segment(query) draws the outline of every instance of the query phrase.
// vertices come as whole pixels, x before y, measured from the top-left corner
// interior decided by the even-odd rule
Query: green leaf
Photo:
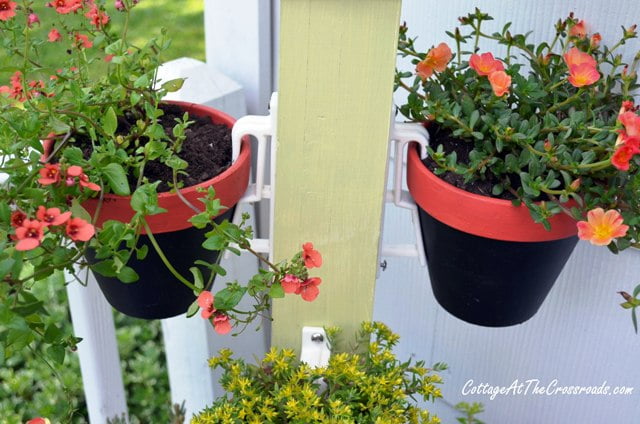
[[[199,310],[200,309],[196,299],[189,307],[186,314],[187,318],[189,318],[195,315]]]
[[[228,310],[234,308],[240,301],[244,295],[246,293],[247,289],[236,284],[232,284],[226,288],[216,293],[214,297],[214,308],[222,310]]]
[[[146,88],[150,85],[150,81],[147,75],[143,74],[134,81],[134,88]]]
[[[88,211],[82,206],[78,200],[74,198],[72,201],[72,204],[70,209],[73,217],[84,219],[85,221],[89,222],[93,219],[92,218]]]
[[[203,289],[204,287],[204,282],[202,274],[199,268],[195,267],[190,267],[189,269],[192,274],[194,278],[194,285],[199,289]]]
[[[117,163],[110,163],[102,169],[104,176],[112,190],[115,194],[123,196],[127,196],[131,194],[126,174],[123,167]]]
[[[60,365],[63,364],[65,356],[65,349],[63,346],[59,345],[54,345],[47,348],[47,356],[56,363]]]
[[[227,239],[223,236],[219,234],[214,233],[205,240],[202,245],[205,249],[210,250],[223,250],[227,245]]]
[[[177,78],[179,79],[174,79],[166,82],[162,84],[161,88],[166,91],[169,92],[173,92],[177,91],[181,89],[186,79],[182,78]]]
[[[4,278],[11,270],[14,264],[15,264],[15,260],[12,258],[7,258],[0,262],[0,279]]]
[[[476,108],[471,114],[471,116],[469,122],[469,126],[472,130],[480,117],[479,111]]]
[[[49,120],[49,126],[52,130],[53,132],[63,134],[61,133],[66,133],[70,130],[70,126],[59,119],[54,117],[55,116],[51,116]]]
[[[121,282],[126,283],[132,283],[138,280],[139,279],[139,275],[132,268],[127,266],[123,266],[120,271],[117,275],[117,277]]]
[[[54,324],[50,324],[45,331],[44,336],[44,341],[47,343],[52,344],[58,341],[61,337],[63,333],[61,329]]]
[[[113,136],[117,128],[117,117],[113,107],[109,107],[104,116],[102,117],[101,122],[104,132],[110,136]]]
[[[285,295],[285,293],[281,285],[282,284],[276,283],[278,284],[273,284],[270,288],[269,292],[269,296],[272,298],[283,298]]]
[[[91,265],[91,269],[95,272],[106,277],[116,277],[116,272],[115,272],[113,260],[109,259],[107,260],[101,261],[95,264]]]

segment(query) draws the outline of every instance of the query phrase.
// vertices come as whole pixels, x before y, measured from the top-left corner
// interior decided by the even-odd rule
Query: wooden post
[[[274,303],[273,345],[300,348],[301,326],[337,325],[343,328],[345,336],[351,336],[362,321],[371,320],[382,211],[396,52],[401,0],[281,0],[278,134],[274,250],[276,261],[288,257],[300,249],[303,242],[311,241],[324,257],[324,266],[310,275],[323,278],[319,296],[311,305],[293,296]]]

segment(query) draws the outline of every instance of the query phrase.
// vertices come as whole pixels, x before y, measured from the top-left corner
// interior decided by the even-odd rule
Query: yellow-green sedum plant
[[[224,370],[221,382],[228,395],[217,399],[211,406],[193,418],[191,424],[288,423],[395,424],[416,423],[433,424],[440,423],[440,419],[415,405],[416,395],[427,401],[442,397],[440,389],[441,377],[433,372],[447,369],[445,364],[437,364],[432,368],[426,368],[423,361],[399,361],[392,351],[399,339],[385,324],[375,322],[362,324],[357,346],[349,352],[337,351],[335,336],[339,331],[335,328],[327,330],[332,347],[332,354],[328,366],[314,369],[299,361],[293,350],[272,348],[258,365],[248,364],[241,359],[233,359],[231,350],[223,349],[209,363],[212,368],[220,368]]]

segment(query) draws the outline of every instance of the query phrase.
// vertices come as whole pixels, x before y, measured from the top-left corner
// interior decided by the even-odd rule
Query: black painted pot
[[[490,198],[470,193],[454,187],[431,173],[421,160],[417,149],[412,146],[409,151],[407,170],[407,180],[410,191],[418,205],[422,234],[433,292],[438,303],[451,314],[467,322],[488,327],[503,327],[522,323],[534,316],[544,301],[578,241],[575,221],[565,214],[557,215],[550,220],[552,231],[545,230],[542,225],[534,223],[526,206],[514,207],[510,201]]]
[[[137,272],[140,277],[138,281],[131,283],[123,283],[116,278],[106,277],[95,271],[94,275],[101,290],[108,302],[118,311],[133,317],[147,319],[164,319],[185,313],[189,306],[196,298],[192,290],[174,277],[168,270],[151,244],[147,235],[140,235],[139,245],[146,244],[149,248],[147,256],[142,260],[138,260],[134,257],[126,264]],[[219,253],[202,248],[207,230],[201,230],[193,227],[177,231],[154,234],[156,241],[175,269],[188,279],[191,275],[189,268],[194,266],[194,261],[199,259],[209,262],[216,262]],[[232,219],[234,208],[215,218],[215,222],[220,223],[226,219]],[[86,257],[90,265],[98,262],[92,249],[88,249]],[[205,276],[206,270],[200,269]]]
[[[148,256],[140,262],[132,258],[128,264],[139,274],[140,279],[132,283],[123,283],[115,278],[106,277],[94,273],[100,287],[110,304],[119,311],[134,317],[149,319],[158,319],[167,318],[184,313],[195,298],[193,292],[182,283],[173,277],[153,248],[144,231],[139,240],[149,245]],[[160,246],[174,267],[185,277],[191,276],[189,269],[199,259],[214,263],[218,253],[203,249],[201,245],[205,238],[203,230],[194,229],[188,219],[195,214],[192,209],[182,201],[175,192],[158,193],[158,205],[168,212],[146,217],[147,222]],[[249,182],[251,155],[249,139],[243,139],[238,157],[232,165],[220,174],[207,181],[180,190],[181,195],[192,204],[204,210],[204,204],[198,199],[204,196],[199,190],[213,186],[220,203],[228,208],[215,219],[216,222],[232,218],[235,206],[246,190]],[[129,222],[135,213],[130,206],[130,197],[106,194],[95,224],[99,229],[106,220],[118,220],[122,222]],[[180,106],[191,115],[209,117],[213,123],[227,125],[230,129],[235,122],[233,118],[210,107],[182,102],[171,102]],[[82,204],[93,217],[98,209],[98,199],[90,199]],[[95,259],[89,252],[88,261],[95,263]]]

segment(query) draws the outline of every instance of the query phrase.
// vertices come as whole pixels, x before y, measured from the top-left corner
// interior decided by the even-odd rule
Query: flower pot
[[[423,240],[433,292],[439,304],[450,313],[467,322],[488,327],[502,327],[522,323],[532,317],[539,309],[572,252],[577,242],[575,221],[565,214],[555,215],[550,221],[552,230],[547,232],[541,224],[534,223],[526,206],[514,207],[510,201],[491,198],[470,193],[453,186],[434,175],[421,161],[417,146],[409,147],[407,167],[407,181],[409,189],[418,206]]]
[[[129,284],[122,283],[118,279],[106,277],[94,272],[97,281],[105,297],[114,308],[121,312],[134,317],[149,319],[160,319],[175,316],[185,312],[195,299],[193,291],[173,277],[151,245],[144,231],[139,242],[149,245],[148,257],[139,262],[134,256],[127,265],[133,268],[141,278],[137,281]],[[169,260],[178,272],[188,278],[191,274],[189,270],[195,260],[216,261],[218,252],[207,250],[201,247],[206,230],[195,229],[188,220],[195,212],[174,193],[164,192],[158,194],[158,205],[168,211],[162,214],[147,216],[147,221],[158,243]],[[244,139],[242,143],[239,157],[228,169],[211,179],[196,185],[180,189],[181,194],[194,205],[202,208],[203,203],[197,199],[204,195],[198,189],[213,186],[222,205],[228,208],[214,220],[218,223],[232,218],[235,206],[246,190],[249,180],[251,156],[249,140]],[[103,199],[103,204],[95,224],[99,228],[106,220],[118,220],[127,223],[135,213],[130,206],[131,197],[106,194]],[[179,105],[192,116],[209,116],[213,123],[226,125],[232,127],[235,121],[232,117],[209,107],[181,102],[171,102]],[[82,204],[93,217],[99,203],[98,199],[91,199]],[[88,251],[87,258],[90,263],[97,263],[94,252]]]

